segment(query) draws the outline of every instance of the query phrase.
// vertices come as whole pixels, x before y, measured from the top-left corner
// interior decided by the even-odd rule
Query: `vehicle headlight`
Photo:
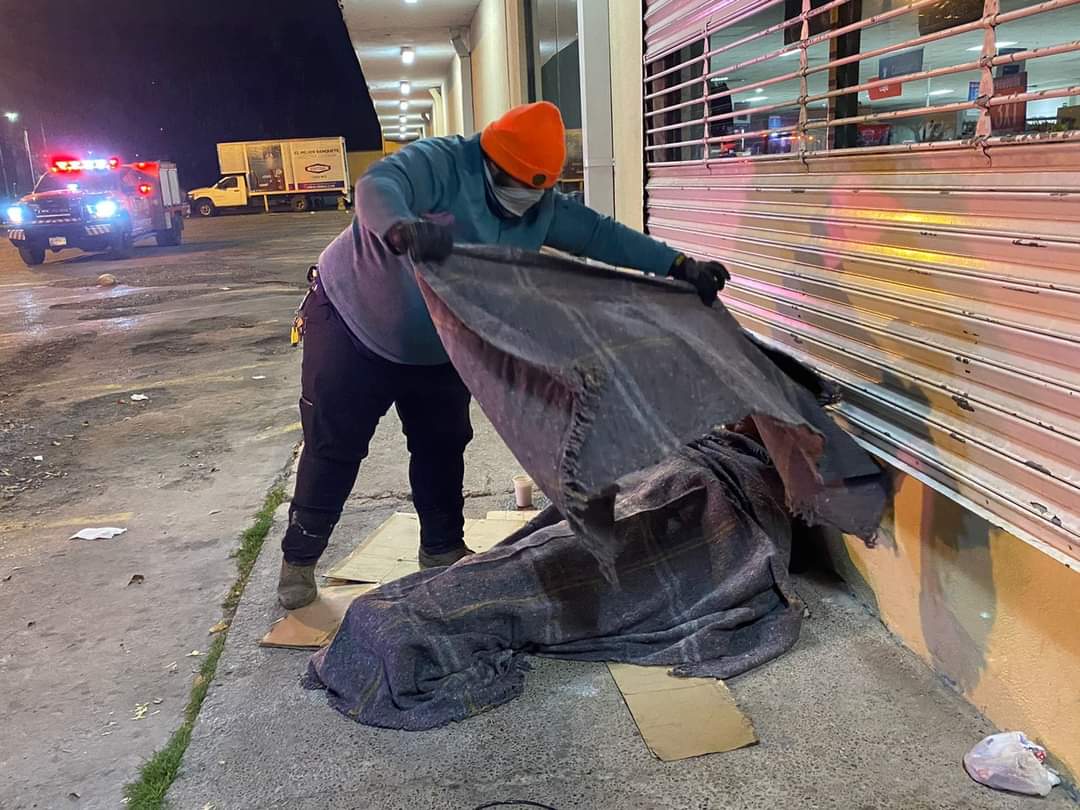
[[[8,222],[14,225],[20,225],[24,223],[26,219],[26,213],[21,206],[13,206],[7,209],[6,216]]]
[[[118,208],[117,203],[113,200],[105,199],[107,200],[101,200],[94,204],[93,209],[95,217],[102,219],[110,218],[116,215]]]

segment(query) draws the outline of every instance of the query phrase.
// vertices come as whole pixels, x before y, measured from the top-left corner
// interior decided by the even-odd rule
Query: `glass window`
[[[529,42],[527,64],[530,101],[547,100],[559,107],[567,130],[567,161],[558,187],[565,192],[579,192],[584,190],[580,69],[577,22],[577,0],[525,0],[526,36]]]
[[[647,66],[645,88],[646,150],[649,161],[668,162],[699,160],[704,156],[705,116],[704,91],[704,42],[698,40]]]
[[[1005,63],[994,66],[994,95],[1005,96],[1026,93],[1048,93],[1051,97],[995,106],[991,113],[993,135],[1070,131],[1080,130],[1080,49],[1017,61],[1013,54],[1048,48],[1059,50],[1080,39],[1080,4],[1010,20],[1007,15],[1033,6],[1031,0],[1001,0],[999,13],[1007,19],[996,28],[998,56]],[[1061,95],[1070,88],[1079,92]]]
[[[959,144],[975,137],[1080,130],[1080,4],[1046,11],[1031,0],[1001,0],[991,78],[981,63],[986,32],[982,0],[945,0],[913,10],[910,0],[854,0],[821,12],[829,0],[810,0],[807,38],[803,41],[802,0],[786,0],[708,32],[708,36],[646,66],[646,126],[649,162],[717,159],[944,142]]]
[[[233,189],[238,187],[238,180],[236,176],[232,176],[221,179],[215,186],[220,189]]]
[[[800,68],[800,53],[797,47],[767,61],[746,64],[761,56],[784,49],[786,29],[748,39],[748,35],[780,24],[785,20],[785,6],[775,5],[752,16],[744,23],[718,31],[709,37],[710,107],[710,157],[739,156],[791,152],[796,142],[793,137],[799,121],[800,80],[794,75]],[[719,109],[725,110],[723,115],[716,115]]]
[[[801,2],[790,0],[783,6],[776,5],[763,10],[734,26],[724,28],[709,37],[710,127],[710,158],[798,152],[800,142],[805,140],[809,147],[813,136],[800,131],[801,52],[797,45],[802,22],[780,28],[783,22],[801,14]],[[807,49],[808,66],[826,63],[829,47],[819,44]],[[827,89],[827,73],[808,75],[807,93],[824,93]],[[828,13],[812,18],[811,31],[823,30],[829,25]],[[753,34],[775,28],[766,34]],[[761,56],[774,55],[762,61]]]

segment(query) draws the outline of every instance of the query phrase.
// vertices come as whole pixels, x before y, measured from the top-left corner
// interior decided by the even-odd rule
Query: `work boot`
[[[450,566],[467,556],[474,554],[474,552],[463,544],[457,548],[443,553],[433,554],[427,552],[421,547],[418,554],[418,559],[421,569],[426,569]]]
[[[279,604],[288,610],[294,610],[309,604],[317,598],[318,592],[315,579],[315,564],[307,565],[294,565],[283,559],[279,579],[277,591]]]

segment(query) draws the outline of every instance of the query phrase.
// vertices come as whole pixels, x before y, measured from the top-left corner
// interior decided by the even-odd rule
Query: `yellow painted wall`
[[[837,570],[878,613],[887,627],[956,688],[997,726],[1007,730],[1023,730],[1046,747],[1074,775],[1080,775],[1080,573],[993,525],[911,477],[900,474],[892,508],[883,525],[879,546],[870,550],[854,537],[833,541],[831,550]]]
[[[525,101],[524,51],[522,29],[522,5],[520,0],[481,0],[471,24],[472,66],[474,122],[478,131],[510,108]]]
[[[615,219],[641,231],[644,227],[644,176],[643,155],[642,42],[643,38],[641,10],[638,3],[613,0],[609,4],[609,28],[611,63],[611,81],[615,200]]]
[[[350,179],[354,183],[367,169],[371,165],[384,156],[384,150],[374,150],[370,151],[356,151],[347,153],[347,161]]]

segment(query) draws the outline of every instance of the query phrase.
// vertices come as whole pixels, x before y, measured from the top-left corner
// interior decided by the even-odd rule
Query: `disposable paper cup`
[[[528,475],[518,475],[513,478],[516,506],[520,509],[527,509],[533,507],[533,481]]]

